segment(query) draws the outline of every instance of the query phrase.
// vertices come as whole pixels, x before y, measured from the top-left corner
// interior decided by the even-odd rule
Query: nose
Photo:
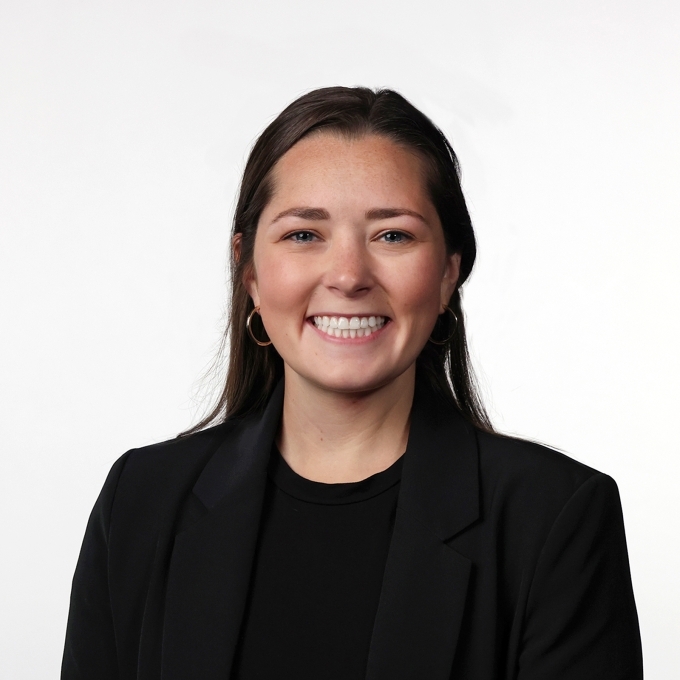
[[[349,233],[333,240],[331,246],[327,252],[327,260],[325,269],[324,282],[327,288],[345,297],[357,297],[370,290],[373,284],[370,255],[362,235]]]

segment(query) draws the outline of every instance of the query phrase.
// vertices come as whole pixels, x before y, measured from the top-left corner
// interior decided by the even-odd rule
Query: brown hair
[[[417,153],[425,160],[428,171],[428,188],[442,225],[448,253],[461,253],[460,278],[449,303],[458,320],[454,329],[451,315],[445,314],[438,319],[434,332],[437,337],[450,339],[443,344],[427,343],[417,360],[417,372],[440,396],[454,405],[470,423],[486,431],[493,429],[478,392],[468,352],[459,286],[469,277],[476,255],[476,242],[470,218],[461,188],[458,160],[446,137],[428,118],[397,92],[387,89],[331,87],[312,91],[291,102],[264,131],[253,146],[244,170],[234,217],[233,234],[240,234],[240,257],[236,260],[232,248],[231,265],[231,298],[228,323],[216,361],[217,368],[228,344],[229,359],[226,381],[212,410],[197,424],[182,434],[189,434],[210,425],[263,408],[283,373],[283,361],[272,345],[265,347],[257,346],[247,334],[246,321],[254,306],[243,282],[244,274],[252,265],[255,236],[260,215],[270,199],[272,190],[272,171],[276,163],[293,145],[312,132],[323,130],[353,137],[369,134],[381,135]],[[258,323],[254,331],[263,337],[263,327]]]

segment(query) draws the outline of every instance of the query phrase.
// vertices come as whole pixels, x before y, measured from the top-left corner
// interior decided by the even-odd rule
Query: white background
[[[129,448],[173,437],[199,415],[199,382],[219,339],[226,296],[226,257],[234,195],[248,149],[260,131],[293,98],[314,87],[336,84],[395,87],[429,115],[446,131],[461,159],[465,189],[479,239],[479,259],[465,295],[474,356],[498,428],[546,442],[615,477],[620,486],[648,678],[675,678],[680,668],[680,521],[676,493],[680,472],[678,449],[680,181],[680,5],[672,0],[479,1],[209,2],[33,2],[5,0],[0,5],[0,410],[2,426],[0,497],[2,522],[0,676],[13,680],[58,677],[72,573],[89,512],[112,462]]]

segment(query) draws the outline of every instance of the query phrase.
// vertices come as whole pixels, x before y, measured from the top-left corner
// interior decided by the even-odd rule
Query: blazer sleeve
[[[540,554],[528,598],[522,649],[519,659],[518,680],[639,680],[643,677],[641,645],[637,613],[633,595],[621,505],[617,485],[611,477],[598,473],[583,483],[566,504],[555,521]]]
[[[91,513],[87,526],[73,580],[61,673],[62,680],[118,680],[117,653],[108,581],[108,555],[109,531],[113,502],[118,482],[128,456],[127,453],[113,465]]]

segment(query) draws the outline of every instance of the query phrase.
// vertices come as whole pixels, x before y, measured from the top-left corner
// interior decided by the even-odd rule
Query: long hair
[[[261,347],[252,342],[247,333],[246,321],[254,306],[242,279],[252,266],[255,237],[259,219],[272,194],[272,171],[277,162],[293,145],[312,132],[322,130],[354,138],[367,134],[381,135],[419,154],[426,164],[428,190],[443,227],[447,252],[461,254],[460,279],[449,303],[458,320],[454,327],[452,316],[447,313],[438,320],[434,331],[444,344],[427,343],[417,360],[417,372],[440,397],[452,403],[470,423],[486,431],[494,431],[480,398],[468,352],[460,288],[471,272],[476,254],[475,236],[461,187],[458,160],[448,140],[432,121],[397,92],[387,89],[331,87],[313,90],[295,100],[267,127],[254,144],[244,170],[233,222],[233,235],[241,235],[240,256],[236,259],[232,248],[231,261],[231,295],[228,324],[224,334],[218,359],[229,349],[228,366],[225,383],[213,408],[201,421],[182,434],[189,434],[232,417],[238,417],[263,408],[283,373],[283,360],[272,345]]]

